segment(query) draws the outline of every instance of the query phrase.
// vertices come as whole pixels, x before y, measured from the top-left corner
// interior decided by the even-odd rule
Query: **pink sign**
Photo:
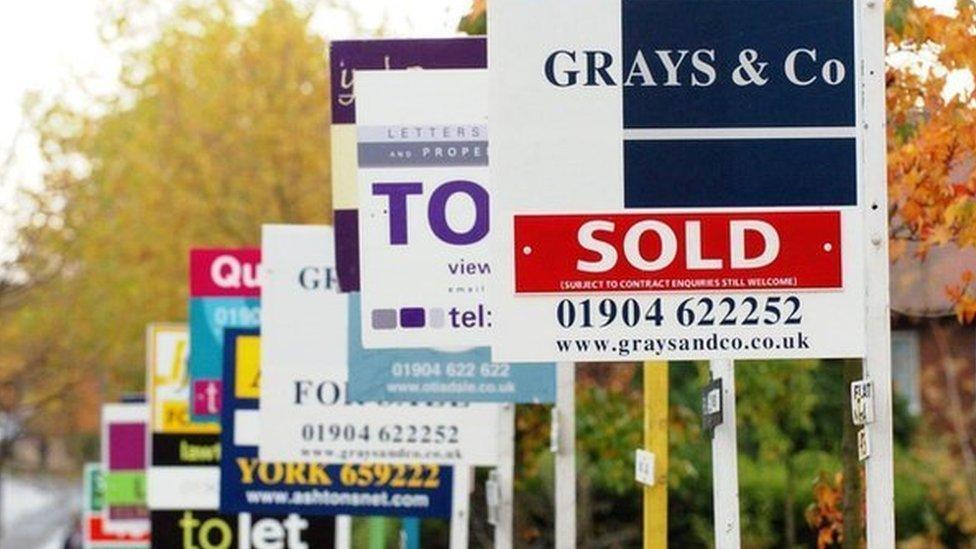
[[[194,381],[193,386],[193,413],[199,415],[212,415],[220,413],[221,407],[221,388],[222,384],[221,380],[207,379]]]
[[[246,249],[193,249],[190,254],[190,297],[218,297],[222,296],[243,297],[260,297],[260,273],[261,249],[248,248]]]

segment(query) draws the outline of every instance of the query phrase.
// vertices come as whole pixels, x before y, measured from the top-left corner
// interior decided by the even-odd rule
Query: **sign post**
[[[504,404],[502,408],[499,424],[499,460],[496,469],[495,479],[498,487],[498,496],[497,507],[494,518],[495,533],[494,540],[496,549],[512,549],[514,545],[514,482],[515,428],[515,404]]]
[[[557,368],[557,380],[556,425],[555,488],[556,515],[555,526],[555,548],[560,549],[568,549],[576,547],[576,498],[575,419],[575,379],[576,365],[572,363],[558,363]]]
[[[864,135],[863,179],[865,199],[870,206],[863,209],[865,226],[869,237],[865,242],[864,251],[868,278],[866,312],[867,347],[863,365],[864,377],[872,382],[874,421],[866,425],[866,446],[870,447],[871,455],[865,461],[866,501],[866,540],[869,548],[893,547],[895,542],[891,360],[890,355],[890,324],[888,230],[885,129],[885,76],[884,3],[873,0],[863,0],[857,3],[861,33],[863,94],[861,115]]]
[[[643,362],[644,408],[644,448],[654,455],[654,485],[643,487],[643,549],[666,549],[668,532],[668,472],[669,442],[668,423],[669,395],[668,362]]]
[[[352,517],[348,515],[340,515],[335,517],[335,549],[350,549],[352,540]]]
[[[473,469],[464,467],[453,467],[452,512],[451,516],[449,548],[454,549],[465,549],[469,545],[470,499]]]
[[[721,410],[722,420],[714,429],[712,439],[713,498],[715,543],[716,549],[738,549],[740,545],[740,524],[738,488],[736,409],[734,362],[730,360],[711,360],[710,365],[712,379],[721,379]]]

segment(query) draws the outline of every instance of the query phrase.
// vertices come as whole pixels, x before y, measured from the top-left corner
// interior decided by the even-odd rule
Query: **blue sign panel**
[[[776,1],[772,0],[635,0],[622,2],[621,42],[622,62],[601,51],[585,52],[585,85],[617,85],[622,89],[624,132],[624,183],[626,208],[848,206],[857,205],[856,142],[856,84],[857,72],[854,21],[855,4],[847,0]],[[618,83],[609,68],[619,69]],[[553,60],[567,67],[565,56]],[[559,83],[567,74],[553,73]]]
[[[365,349],[362,344],[361,329],[361,304],[359,293],[350,293],[348,310],[349,344],[348,348],[349,366],[348,395],[351,401],[490,402],[549,403],[555,400],[555,363],[491,363],[489,347],[481,347],[452,351],[428,349]]]
[[[631,140],[625,142],[625,208],[713,207],[841,206],[855,206],[857,202],[856,181],[856,148],[854,139],[783,139]],[[803,170],[797,169],[797,158],[803,158]]]
[[[260,299],[253,297],[195,297],[190,299],[189,325],[191,346],[189,364],[191,383],[191,415],[194,422],[214,422],[220,420],[221,370],[223,359],[224,328],[251,328],[259,326],[260,316]]]
[[[855,74],[854,2],[847,0],[630,0],[622,2],[622,78],[625,128],[809,127],[849,127],[855,124]]]
[[[314,463],[269,463],[258,460],[258,446],[249,443],[257,439],[259,400],[259,330],[227,329],[224,341],[223,404],[222,409],[220,510],[225,513],[251,513],[321,515],[353,515],[419,517],[449,517],[451,512],[452,484],[453,480],[451,467],[416,464],[362,464],[326,465]]]

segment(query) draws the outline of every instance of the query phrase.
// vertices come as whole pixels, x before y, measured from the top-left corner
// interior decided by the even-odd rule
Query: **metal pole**
[[[886,548],[895,546],[892,418],[890,358],[890,326],[887,185],[886,181],[885,110],[885,38],[884,3],[876,0],[860,0],[859,5],[860,39],[862,58],[861,75],[864,95],[861,113],[863,164],[865,230],[869,240],[865,244],[865,257],[867,290],[866,307],[866,356],[864,362],[864,375],[873,382],[875,420],[866,426],[871,452],[866,461],[866,538],[868,548]]]
[[[335,517],[335,549],[350,549],[352,536],[351,537],[352,521],[351,516],[345,515],[340,515]]]
[[[461,466],[454,466],[452,475],[453,479],[452,494],[452,510],[450,530],[450,549],[467,549],[469,542],[469,525],[470,497],[473,469]]]
[[[654,469],[655,485],[643,487],[643,549],[666,549],[668,541],[668,474],[669,440],[668,424],[669,408],[669,368],[667,362],[645,362],[643,366],[644,406],[644,448],[654,454]]]
[[[575,363],[558,363],[557,368],[557,396],[556,411],[557,441],[555,461],[555,506],[556,510],[555,531],[555,549],[568,549],[576,547],[576,487],[575,430]]]
[[[515,419],[515,404],[506,404],[502,406],[500,428],[500,461],[497,470],[497,478],[500,488],[497,521],[495,525],[495,549],[512,549],[514,541],[514,522],[513,517],[514,495]]]
[[[738,549],[740,545],[740,525],[738,485],[737,456],[736,404],[734,366],[733,360],[710,360],[710,367],[712,378],[722,378],[722,423],[715,428],[712,440],[712,463],[715,549]]]

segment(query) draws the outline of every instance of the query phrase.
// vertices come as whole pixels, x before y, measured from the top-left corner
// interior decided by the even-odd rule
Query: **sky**
[[[16,188],[34,188],[40,184],[42,167],[36,141],[25,125],[22,106],[25,94],[36,91],[47,97],[75,88],[80,77],[90,92],[110,92],[119,67],[117,55],[101,43],[98,33],[100,7],[110,0],[21,0],[0,2],[0,64],[5,74],[0,81],[0,263],[12,252],[7,242],[14,220],[9,211],[15,205]],[[469,0],[322,0],[313,21],[314,28],[325,36],[336,39],[357,37],[361,27],[367,36],[382,26],[386,34],[394,36],[446,36],[454,34],[458,21],[472,5]],[[354,6],[355,19],[344,9],[332,8],[329,4]]]

